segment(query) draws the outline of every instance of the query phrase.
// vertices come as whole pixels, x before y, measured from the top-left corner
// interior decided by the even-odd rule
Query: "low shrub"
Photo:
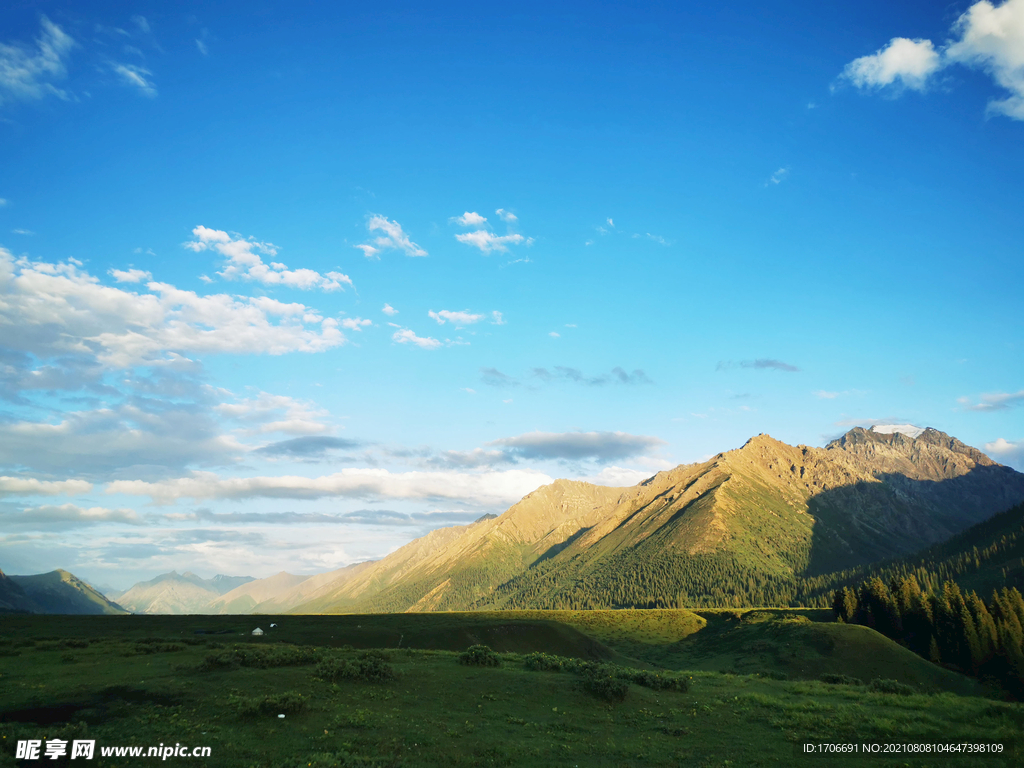
[[[913,695],[917,693],[916,689],[909,685],[904,684],[892,679],[887,679],[875,678],[869,684],[869,689],[874,692],[901,695]]]
[[[323,658],[314,669],[314,676],[328,682],[336,682],[343,679],[358,680],[374,683],[383,683],[392,680],[396,677],[393,667],[388,663],[389,659],[385,654],[373,651],[364,652],[355,662],[338,658]]]
[[[843,674],[825,674],[820,677],[821,682],[836,685],[864,685],[863,681],[860,678],[848,676]]]
[[[776,680],[788,680],[790,676],[786,673],[773,670],[764,670],[756,673],[756,676],[762,678]]]
[[[592,695],[609,702],[623,702],[628,694],[628,682],[614,675],[612,669],[592,669],[584,673],[579,684],[581,688]]]
[[[62,649],[83,649],[89,647],[89,641],[85,639],[76,639],[71,638],[67,639],[59,640],[58,647]]]
[[[659,691],[663,690],[686,693],[689,689],[689,678],[685,676],[659,673],[646,670],[623,670],[630,681],[647,688]]]
[[[459,655],[458,660],[460,664],[466,665],[488,667],[496,667],[500,665],[500,657],[491,649],[485,645],[478,644],[471,646],[464,652]]]
[[[244,646],[237,645],[226,651],[208,655],[200,665],[200,668],[208,671],[236,666],[261,669],[309,664],[319,661],[324,655],[315,648],[291,646],[284,647]],[[156,648],[160,646],[138,645],[138,652],[143,653],[153,652],[144,649],[150,647]],[[184,646],[168,647],[175,644],[166,644],[165,650],[181,650]],[[212,643],[209,647],[216,647]]]
[[[302,710],[306,704],[306,699],[297,691],[287,691],[279,694],[253,697],[239,696],[233,694],[229,695],[228,704],[236,710],[241,717],[250,718],[262,715],[291,714]]]

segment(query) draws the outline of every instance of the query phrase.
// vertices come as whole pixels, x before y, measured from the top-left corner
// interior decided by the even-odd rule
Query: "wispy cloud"
[[[5,529],[18,528],[61,530],[105,523],[115,523],[135,525],[141,525],[144,520],[133,510],[124,508],[112,509],[101,507],[84,508],[70,503],[60,505],[46,505],[26,508],[18,512],[0,512],[0,522]]]
[[[137,88],[144,95],[151,98],[157,96],[157,90],[151,79],[152,74],[150,70],[134,65],[121,63],[113,64],[113,70],[121,79],[124,84]]]
[[[277,247],[270,243],[260,242],[251,237],[233,236],[226,232],[199,225],[192,230],[194,239],[185,243],[185,247],[196,252],[212,249],[226,258],[228,262],[223,271],[217,273],[226,280],[245,279],[272,286],[282,286],[306,290],[317,288],[326,291],[343,290],[343,284],[352,285],[352,281],[347,275],[332,271],[322,275],[311,269],[289,270],[285,264],[273,260],[269,265],[264,263],[259,253],[273,258],[278,252]]]
[[[372,243],[366,243],[354,246],[362,251],[367,258],[379,258],[380,253],[389,250],[399,250],[411,257],[424,257],[428,255],[427,251],[411,241],[397,221],[390,220],[383,216],[374,214],[369,217],[367,223],[367,229],[371,232],[382,232],[383,234],[373,239]]]
[[[783,166],[774,172],[765,183],[765,186],[772,185],[779,185],[789,174],[789,169]]]
[[[390,305],[385,303],[381,311],[388,316],[393,316],[399,313],[399,311]]]
[[[132,268],[125,271],[114,269],[109,270],[109,274],[114,277],[115,281],[122,283],[138,283],[144,280],[149,280],[153,277],[150,272]]]
[[[514,378],[493,367],[485,367],[480,369],[481,373],[481,381],[490,386],[501,387],[518,386],[519,382]]]
[[[451,322],[456,325],[463,326],[473,324],[485,319],[486,315],[482,314],[474,314],[467,311],[455,311],[443,310],[436,312],[432,311],[428,311],[428,316],[436,321],[439,325],[443,325],[447,322]],[[500,312],[498,316],[500,321]]]
[[[539,487],[552,482],[552,478],[541,472],[518,469],[475,473],[457,472],[393,472],[383,469],[345,469],[340,472],[320,477],[288,476],[260,476],[233,478],[223,478],[209,472],[197,472],[190,476],[161,481],[115,481],[107,485],[106,493],[148,497],[156,504],[169,504],[179,499],[239,499],[260,498],[293,499],[343,498],[364,499],[454,499],[476,506],[513,503]]]
[[[972,403],[971,399],[966,397],[959,398],[958,401],[965,410],[976,411],[1002,411],[1018,405],[1024,404],[1024,390],[1014,393],[998,393],[982,394],[978,403]]]
[[[326,436],[304,436],[268,444],[256,449],[253,453],[269,456],[279,457],[277,456],[308,458],[321,457],[331,450],[348,450],[360,447],[362,443],[358,441]]]
[[[498,208],[495,212],[501,219],[507,223],[511,223],[517,221],[518,217],[513,213],[502,208]]]
[[[63,99],[68,99],[67,93],[53,84],[67,76],[67,63],[76,42],[58,26],[44,16],[40,20],[42,29],[34,48],[21,44],[0,44],[0,106],[8,101],[38,100],[50,94]]]
[[[515,456],[530,459],[563,459],[575,461],[589,459],[604,462],[638,456],[666,443],[659,438],[651,436],[633,435],[623,432],[585,432],[549,433],[538,431],[493,441],[487,445],[502,446]]]
[[[459,242],[478,248],[484,254],[495,252],[508,252],[508,245],[532,244],[532,239],[528,239],[517,233],[499,236],[485,230],[476,231],[454,235]]]
[[[562,381],[591,386],[602,386],[612,383],[628,385],[649,384],[653,383],[643,370],[637,368],[631,373],[618,366],[612,369],[611,373],[594,376],[585,375],[582,371],[576,368],[563,366],[555,366],[552,371],[542,367],[530,369],[530,375],[546,383]]]
[[[798,372],[802,369],[796,366],[776,359],[766,358],[762,358],[754,360],[749,360],[741,361],[737,363],[733,361],[720,361],[715,368],[720,371],[727,370],[738,367],[750,369],[771,370],[778,370],[786,372]]]
[[[432,337],[419,337],[412,330],[405,328],[401,328],[393,333],[392,338],[396,343],[403,344],[409,344],[428,350],[436,349],[442,346],[442,342]]]
[[[32,236],[36,234],[35,232],[30,230],[24,229],[16,229],[12,230],[13,235],[14,234],[26,236]]]

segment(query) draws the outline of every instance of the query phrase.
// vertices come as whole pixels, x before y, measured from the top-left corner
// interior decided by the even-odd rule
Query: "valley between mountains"
[[[470,525],[437,529],[383,558],[308,577],[283,573],[264,579],[219,576],[212,580],[174,572],[106,596],[128,611],[139,613],[350,613],[530,609],[564,609],[826,605],[842,573],[858,573],[869,564],[904,558],[938,544],[1024,501],[1024,476],[934,428],[887,432],[855,428],[824,447],[790,446],[764,434],[702,463],[678,466],[628,488],[611,488],[562,479],[531,493],[499,516],[486,515]],[[1001,565],[1002,584],[1013,582],[1008,573],[1021,574],[1019,561]],[[1019,513],[1005,525],[1020,527]]]

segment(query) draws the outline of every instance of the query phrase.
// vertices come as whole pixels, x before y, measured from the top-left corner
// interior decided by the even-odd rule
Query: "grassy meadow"
[[[79,760],[15,761],[15,743],[20,739],[96,739],[97,756],[83,765],[126,766],[152,764],[160,759],[100,757],[99,746],[211,746],[210,758],[168,757],[167,764],[261,768],[427,766],[760,766],[772,765],[1007,766],[1024,764],[1024,744],[1017,744],[1024,721],[1024,705],[1001,701],[977,682],[929,664],[868,628],[830,623],[830,612],[790,610],[637,610],[317,616],[3,616],[0,631],[0,766],[79,765]],[[808,757],[797,751],[804,742],[929,741],[1002,742],[1008,750],[998,757]],[[482,644],[494,650],[466,657],[465,650]],[[249,634],[258,625],[268,633],[260,638]]]

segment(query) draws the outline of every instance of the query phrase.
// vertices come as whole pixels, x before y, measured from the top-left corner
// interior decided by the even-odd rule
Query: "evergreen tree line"
[[[1000,591],[993,590],[991,598],[986,602],[973,591],[966,593],[953,581],[945,581],[938,592],[923,591],[916,577],[912,574],[893,578],[888,585],[876,576],[865,581],[858,587],[847,586],[834,591],[832,605],[837,621],[868,626],[931,661],[975,677],[994,680],[1019,698],[1024,697],[1024,599],[1016,588],[1005,587]]]

